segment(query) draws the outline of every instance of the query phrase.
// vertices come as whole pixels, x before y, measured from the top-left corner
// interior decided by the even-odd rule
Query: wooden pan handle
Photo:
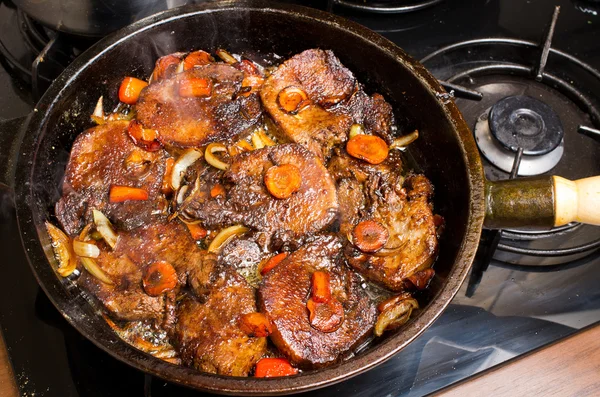
[[[555,217],[554,226],[560,226],[572,222],[579,222],[596,225],[600,225],[600,176],[596,176],[573,181],[557,176],[553,176],[554,194],[554,209]]]

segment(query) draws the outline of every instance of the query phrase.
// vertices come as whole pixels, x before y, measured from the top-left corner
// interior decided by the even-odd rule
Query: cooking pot
[[[453,100],[427,70],[388,40],[359,25],[320,11],[259,1],[221,1],[168,10],[135,23],[100,41],[73,62],[54,82],[30,115],[22,132],[22,140],[8,176],[14,188],[20,233],[32,269],[39,283],[55,306],[76,329],[102,349],[130,365],[155,376],[194,388],[228,394],[283,394],[308,390],[339,382],[373,367],[389,358],[421,334],[442,312],[459,289],[472,263],[483,227],[551,226],[573,221],[600,223],[600,178],[590,178],[575,183],[558,178],[546,177],[490,183],[486,181],[474,139]],[[102,318],[100,307],[86,296],[70,281],[56,275],[56,262],[44,221],[55,223],[54,204],[61,196],[61,181],[72,143],[79,133],[92,125],[90,117],[99,96],[103,95],[107,109],[117,103],[117,90],[123,76],[147,77],[159,56],[178,51],[224,48],[235,53],[251,53],[256,56],[274,53],[286,58],[303,50],[316,47],[331,49],[370,91],[382,93],[395,110],[400,132],[420,130],[420,138],[409,147],[405,155],[435,185],[435,208],[446,220],[446,230],[440,242],[439,258],[435,264],[436,276],[420,300],[421,308],[404,327],[377,340],[348,360],[320,370],[306,371],[297,376],[277,378],[237,378],[208,374],[162,361],[135,349],[120,339]]]

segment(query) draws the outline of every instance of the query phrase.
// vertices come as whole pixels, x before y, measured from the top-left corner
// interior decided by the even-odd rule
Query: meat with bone
[[[229,65],[216,63],[197,67],[152,84],[143,90],[136,105],[137,119],[144,127],[158,130],[160,141],[167,146],[186,147],[197,147],[211,142],[232,140],[251,132],[259,122],[262,111],[257,94],[240,95],[245,73]],[[195,92],[190,93],[182,92],[182,86],[192,86],[201,83],[206,83],[206,92],[201,93]]]
[[[209,198],[204,194],[198,194],[196,198],[190,198],[184,211],[186,217],[201,220],[204,226],[210,228],[239,223],[259,231],[274,233],[290,232],[294,236],[299,237],[307,233],[318,232],[331,224],[337,215],[338,205],[334,183],[326,169],[316,157],[298,144],[282,144],[248,152],[234,157],[231,165],[224,175],[224,185],[226,189],[226,200]],[[288,198],[280,199],[273,196],[264,185],[265,174],[272,166],[291,164],[298,168],[301,176],[300,188]]]
[[[217,265],[214,257],[212,267],[191,275],[190,283],[194,286],[195,295],[186,295],[180,303],[176,311],[177,321],[171,333],[171,340],[184,364],[194,367],[201,371],[223,375],[240,376],[247,376],[254,365],[266,352],[266,337],[249,337],[240,327],[239,320],[242,315],[256,312],[255,294],[253,288],[249,286],[243,278],[230,268]]]
[[[273,130],[281,139],[301,144],[306,147],[322,159],[328,159],[333,146],[346,142],[351,125],[355,123],[363,124],[368,132],[379,135],[391,144],[393,117],[391,106],[378,94],[370,97],[364,92],[350,71],[342,65],[332,52],[318,49],[311,49],[296,55],[284,62],[265,82],[260,92],[263,105],[281,131]],[[294,88],[294,95],[307,98],[300,102],[297,111],[290,111],[281,106],[281,93]]]
[[[278,265],[266,274],[259,289],[259,307],[271,319],[273,326],[272,341],[292,362],[303,368],[316,368],[330,364],[342,358],[370,334],[376,318],[376,308],[362,287],[360,278],[341,262],[341,241],[335,236],[323,235],[292,253]],[[316,270],[328,272],[331,279],[331,294],[343,307],[344,314],[341,326],[332,332],[323,332],[313,327],[309,321],[309,314],[307,304],[311,289],[311,276]]]
[[[149,296],[142,287],[142,279],[145,269],[154,262],[165,261],[169,263],[177,270],[179,281],[179,287],[185,285],[188,273],[199,264],[203,262],[202,253],[197,247],[184,226],[176,222],[156,223],[137,228],[129,232],[120,232],[117,242],[113,250],[103,245],[99,256],[95,261],[98,266],[114,284],[110,285],[101,281],[89,273],[84,271],[78,282],[81,287],[97,298],[114,318],[125,320],[140,320],[153,319],[161,322],[167,319],[168,311],[173,304],[168,298],[168,294],[161,294],[157,296]]]
[[[84,226],[92,221],[92,209],[102,210],[120,229],[129,230],[144,224],[165,218],[167,203],[160,191],[163,175],[165,171],[165,159],[163,151],[149,152],[134,145],[127,132],[128,121],[115,121],[86,130],[76,138],[72,148],[63,183],[63,195],[56,205],[56,216],[66,232],[72,236],[78,234]],[[148,199],[139,201],[135,200],[112,203],[108,200],[110,189],[112,185],[140,188],[148,192]]]

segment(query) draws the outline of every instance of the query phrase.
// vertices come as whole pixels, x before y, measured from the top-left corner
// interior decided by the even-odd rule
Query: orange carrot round
[[[178,81],[178,92],[179,96],[188,98],[191,97],[207,97],[211,95],[212,89],[212,83],[208,78],[203,78],[187,77],[189,78],[184,78]]]
[[[126,186],[112,185],[109,192],[109,202],[114,203],[128,201],[144,201],[148,199],[148,192],[144,189]]]
[[[171,176],[175,160],[171,157],[170,157],[166,159],[165,170],[165,171],[161,188],[161,192],[164,194],[169,194],[173,192],[173,188],[171,185]]]
[[[259,313],[249,313],[242,316],[240,318],[239,324],[242,331],[251,337],[266,337],[272,333],[272,327],[270,322],[268,318],[263,313]]]
[[[207,65],[215,61],[210,54],[206,52],[201,50],[196,51],[192,52],[187,55],[184,60],[183,69],[186,70],[192,69],[193,67],[198,66]]]
[[[421,290],[426,289],[429,284],[432,278],[434,277],[435,273],[434,269],[428,268],[417,272],[408,278],[408,280],[416,289]]]
[[[118,95],[121,102],[132,105],[136,103],[139,97],[141,92],[148,84],[147,82],[133,77],[125,77],[122,81],[120,86]]]
[[[268,191],[275,197],[281,199],[288,198],[301,187],[301,176],[298,167],[291,164],[284,164],[281,165],[270,167],[265,174],[264,181]]]
[[[371,164],[379,164],[387,158],[389,151],[388,146],[384,140],[376,136],[372,135],[359,134],[353,137],[347,142],[346,147],[347,152],[353,157],[363,160]]]
[[[281,253],[276,255],[270,258],[265,264],[260,271],[261,275],[263,275],[263,276],[280,263],[288,256],[288,252],[283,252]]]
[[[389,237],[389,232],[384,226],[377,222],[372,220],[365,220],[356,225],[352,232],[352,237],[354,245],[362,251],[369,253],[377,252],[379,250],[385,245]]]
[[[225,189],[223,185],[219,183],[217,183],[211,188],[210,192],[210,196],[213,198],[220,196],[225,197],[226,193]]]
[[[309,321],[312,327],[324,333],[328,333],[336,331],[342,324],[344,320],[344,310],[342,305],[338,300],[334,298],[324,302],[317,302],[310,298],[307,302],[307,308],[309,312]]]
[[[137,120],[132,120],[128,126],[128,134],[133,141],[137,146],[142,148],[147,151],[153,152],[159,150],[162,146],[158,139],[158,131],[153,129],[149,129],[143,128],[142,124],[136,121]]]
[[[292,367],[288,360],[283,358],[263,358],[256,363],[255,370],[255,377],[277,377],[293,375],[297,374],[298,372],[297,368]]]
[[[207,230],[198,224],[193,224],[185,223],[190,233],[191,237],[195,240],[199,240],[204,238],[207,236],[208,232]]]
[[[328,272],[322,271],[315,271],[312,275],[311,282],[312,280],[312,300],[319,303],[326,302],[331,299],[330,276]]]
[[[305,91],[297,87],[289,86],[280,91],[277,97],[277,101],[281,109],[286,112],[294,114],[298,112],[308,105],[310,101],[309,102],[308,96]]]
[[[178,281],[176,271],[172,265],[165,261],[160,261],[151,264],[145,269],[142,280],[144,291],[151,296],[157,296],[162,294],[175,288]]]

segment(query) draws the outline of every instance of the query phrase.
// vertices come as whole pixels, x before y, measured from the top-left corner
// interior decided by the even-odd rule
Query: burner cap
[[[563,128],[559,117],[550,106],[534,98],[520,95],[507,97],[499,101],[491,108],[489,120],[490,129],[495,138],[505,147],[513,152],[517,152],[519,147],[524,149],[523,153],[527,155],[542,155],[548,153],[557,148],[564,136]]]

